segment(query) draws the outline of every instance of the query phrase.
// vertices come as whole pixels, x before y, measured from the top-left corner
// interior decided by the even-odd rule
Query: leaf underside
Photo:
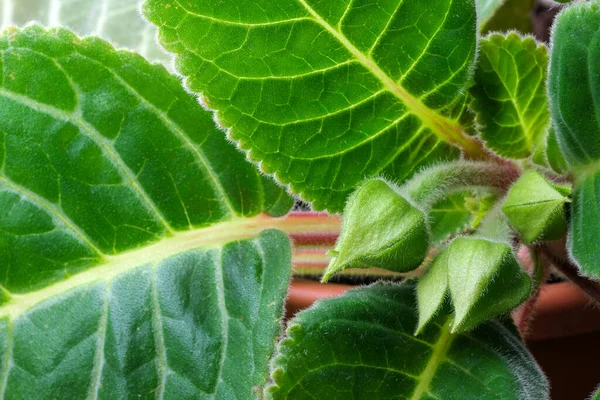
[[[212,0],[189,2],[165,0],[147,0],[143,6],[144,15],[159,28],[159,39],[164,48],[176,54],[176,68],[185,77],[188,88],[202,95],[206,104],[217,111],[218,123],[230,129],[229,134],[267,172],[313,203],[313,208],[340,211],[348,194],[367,177],[383,173],[397,181],[403,181],[424,165],[458,157],[458,151],[444,141],[458,128],[457,122],[441,114],[462,100],[461,92],[469,79],[476,50],[476,14],[473,0],[391,1],[344,1],[286,0],[275,3],[265,0],[249,2],[223,1],[216,6]]]
[[[370,287],[353,290],[340,297],[320,301],[307,311],[301,313],[291,322],[286,338],[280,344],[273,371],[274,386],[267,389],[267,399],[347,399],[349,395],[356,399],[448,399],[548,399],[548,385],[546,379],[520,341],[515,329],[507,323],[491,321],[468,333],[453,335],[448,332],[444,317],[438,319],[418,337],[411,336],[416,324],[414,285],[377,284]]]
[[[157,44],[155,38],[157,31],[155,27],[145,22],[139,13],[139,0],[0,0],[0,29],[10,25],[22,26],[34,20],[46,26],[52,27],[61,25],[69,28],[81,35],[89,35],[93,34],[109,40],[116,46],[134,50],[147,59],[161,61],[168,67],[170,63],[170,57],[163,52]]]
[[[213,125],[211,114],[202,108],[161,65],[151,65],[134,53],[116,50],[99,38],[80,39],[65,29],[47,30],[33,25],[21,31],[13,28],[0,33],[0,161],[0,283],[4,294],[0,308],[0,397],[12,398],[235,398],[249,398],[266,380],[268,360],[278,331],[290,270],[290,244],[284,234],[272,230],[257,237],[261,229],[259,213],[266,209],[282,210],[279,197],[273,198],[258,173]]]
[[[475,84],[471,89],[473,100],[472,106],[477,113],[477,121],[487,146],[503,157],[516,159],[529,157],[539,148],[544,146],[550,117],[545,85],[548,60],[546,47],[542,44],[538,44],[533,37],[522,37],[514,31],[507,35],[493,34],[480,41],[480,54],[475,75]]]

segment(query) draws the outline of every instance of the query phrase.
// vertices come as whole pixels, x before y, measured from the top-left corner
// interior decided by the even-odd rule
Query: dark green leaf
[[[402,398],[413,400],[424,399],[463,400],[467,399],[544,400],[548,398],[548,385],[544,376],[522,344],[515,329],[506,323],[491,321],[471,332],[462,334],[451,334],[443,317],[437,320],[418,338],[412,336],[416,323],[414,286],[377,284],[367,288],[356,289],[336,298],[320,301],[313,308],[298,315],[287,329],[287,337],[280,343],[278,356],[274,362],[273,385],[267,391],[267,399],[362,399],[369,400]]]
[[[562,174],[568,171],[568,167],[564,158],[561,152],[556,137],[555,129],[551,126],[548,133],[546,151],[546,157],[548,165],[557,173]]]
[[[546,47],[542,44],[538,44],[533,37],[523,37],[511,31],[506,37],[500,34],[493,34],[480,41],[480,54],[475,75],[475,85],[470,89],[474,99],[472,106],[477,113],[477,121],[487,146],[502,156],[509,158],[528,158],[539,148],[544,146],[550,117],[546,92],[546,74],[548,59]]]
[[[225,1],[216,6],[213,0],[174,3],[169,0],[147,0],[143,7],[143,14],[159,27],[161,45],[177,55],[176,66],[191,90],[202,94],[207,106],[217,110],[218,123],[231,129],[229,135],[248,151],[250,159],[261,161],[261,166],[319,209],[341,211],[346,197],[366,178],[383,172],[398,182],[412,175],[420,166],[457,157],[458,151],[447,143],[459,145],[476,156],[481,154],[480,145],[464,133],[455,119],[445,115],[463,98],[461,93],[469,81],[476,50],[476,16],[474,0],[378,0],[365,4],[343,0]]]
[[[596,1],[576,3],[564,9],[557,18],[554,29],[549,77],[549,89],[552,116],[558,143],[567,163],[573,168],[578,169],[582,166],[592,164],[600,159],[600,3]]]
[[[0,397],[21,399],[138,398],[249,398],[266,380],[268,358],[272,351],[290,272],[289,240],[274,230],[255,236],[262,230],[264,193],[259,174],[215,127],[210,116],[162,66],[149,64],[138,55],[116,50],[99,38],[80,39],[62,28],[48,31],[34,25],[22,31],[10,28],[0,34],[1,70],[0,97],[0,273],[3,294],[0,309]]]
[[[600,254],[599,240],[600,236],[600,201],[600,171],[586,176],[576,183],[574,190],[569,234],[568,237],[568,247],[572,258],[576,261],[580,268],[581,272],[585,275],[596,279],[600,279],[600,263],[598,262]]]

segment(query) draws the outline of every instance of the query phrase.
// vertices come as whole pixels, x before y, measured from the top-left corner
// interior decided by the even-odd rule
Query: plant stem
[[[566,259],[556,254],[550,246],[546,245],[539,246],[544,257],[549,261],[571,281],[587,294],[596,304],[600,305],[600,282],[593,281],[580,275],[578,268]]]
[[[520,174],[512,164],[503,164],[492,162],[458,161],[439,165],[429,168],[418,174],[399,189],[406,194],[421,208],[427,208],[449,193],[473,187],[481,187],[494,188],[504,192]]]

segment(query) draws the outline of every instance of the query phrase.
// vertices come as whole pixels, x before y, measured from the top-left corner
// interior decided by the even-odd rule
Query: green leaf
[[[478,25],[482,30],[488,22],[507,0],[476,0],[478,19]]]
[[[355,289],[339,297],[320,301],[310,309],[299,314],[287,329],[287,337],[279,344],[279,354],[273,365],[273,386],[267,389],[267,399],[360,399],[371,400],[400,398],[414,400],[514,399],[548,399],[548,384],[540,369],[522,344],[514,327],[502,322],[492,321],[469,333],[451,334],[443,319],[439,319],[418,338],[411,336],[416,324],[414,289],[412,285],[377,284],[366,288]]]
[[[549,92],[552,117],[558,143],[568,165],[577,170],[586,165],[592,164],[600,159],[600,3],[593,1],[576,3],[565,8],[557,17],[554,27],[551,60],[549,74]]]
[[[480,192],[457,192],[449,195],[434,204],[428,214],[432,239],[433,243],[440,243],[457,234],[477,227],[495,201],[497,196]]]
[[[593,393],[591,399],[592,400],[600,400],[600,389],[599,389]]]
[[[568,167],[564,158],[560,150],[559,144],[558,144],[555,131],[552,125],[549,129],[548,133],[546,151],[546,157],[549,165],[553,171],[557,173],[562,174],[568,171]]]
[[[429,246],[429,237],[426,214],[398,193],[397,188],[382,179],[374,179],[366,182],[351,195],[345,208],[342,229],[334,251],[330,252],[333,257],[323,277],[324,283],[336,273],[349,268],[357,268],[378,267],[397,272],[407,272],[416,269],[425,259]]]
[[[526,171],[511,188],[502,207],[502,211],[508,218],[510,223],[519,234],[525,243],[530,243],[537,240],[556,240],[561,238],[566,232],[567,223],[565,209],[565,204],[569,202],[568,198],[558,190],[539,173],[535,171]]]
[[[533,37],[522,37],[514,31],[505,36],[500,34],[492,34],[480,41],[480,54],[475,75],[475,85],[470,89],[473,96],[472,108],[477,112],[477,121],[487,146],[503,157],[512,158],[528,158],[539,148],[545,146],[546,134],[550,118],[545,84],[548,56],[546,48],[543,44],[538,44]]]
[[[264,195],[259,174],[212,124],[211,114],[202,108],[161,65],[152,65],[134,53],[116,50],[99,38],[80,39],[64,29],[48,30],[35,26],[23,30],[9,29],[0,34],[1,85],[0,91],[0,277],[3,295],[0,307],[0,398],[196,398],[206,396],[224,399],[252,397],[255,389],[266,382],[269,357],[278,331],[290,270],[290,244],[284,234],[272,230],[258,235],[269,219],[258,215],[263,210]]]
[[[568,248],[571,256],[578,265],[582,274],[595,279],[600,279],[600,265],[597,260],[600,255],[600,249],[598,246],[598,240],[600,233],[600,204],[598,200],[600,197],[600,170],[584,177],[577,182],[574,189],[570,225],[568,240]]]
[[[532,15],[534,6],[536,0],[506,0],[501,7],[497,9],[491,17],[480,26],[480,31],[485,34],[489,32],[498,31],[504,32],[514,30],[524,33],[532,33],[533,29],[533,19]]]
[[[398,182],[405,180],[422,166],[458,157],[458,151],[447,143],[459,145],[475,156],[482,156],[480,144],[465,134],[455,119],[445,116],[464,97],[462,92],[469,81],[476,51],[476,14],[474,0],[377,0],[368,4],[338,0],[325,1],[307,0],[223,2],[216,7],[213,0],[174,3],[169,0],[146,0],[143,6],[144,15],[159,27],[159,41],[166,49],[176,54],[176,68],[185,77],[188,88],[202,95],[206,105],[216,110],[219,123],[230,130],[229,134],[266,172],[271,173],[318,209],[341,211],[346,198],[364,179],[383,173]]]
[[[0,29],[10,25],[22,26],[31,21],[36,21],[47,26],[65,26],[83,35],[94,34],[109,40],[118,47],[128,48],[134,50],[146,58],[152,60],[161,61],[169,68],[171,58],[163,52],[156,42],[157,28],[140,18],[138,0],[1,0],[0,5]]]

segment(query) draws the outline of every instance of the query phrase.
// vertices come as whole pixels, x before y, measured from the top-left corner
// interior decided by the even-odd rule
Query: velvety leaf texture
[[[146,23],[139,13],[139,0],[0,0],[0,29],[10,25],[23,25],[31,21],[36,21],[47,26],[64,25],[83,35],[94,34],[107,39],[117,46],[132,49],[148,59],[160,61],[168,66],[170,58],[160,49],[155,40],[156,33],[156,27]]]
[[[600,254],[600,241],[598,240],[600,233],[600,226],[597,224],[600,219],[600,204],[598,200],[600,197],[600,171],[595,173],[588,175],[577,183],[573,192],[572,215],[568,239],[568,247],[571,255],[580,267],[581,272],[585,275],[596,279],[600,279],[600,265],[597,258]]]
[[[549,75],[549,89],[552,117],[558,143],[567,163],[573,168],[591,164],[600,159],[600,3],[596,1],[572,4],[557,17],[553,33],[551,61]]]
[[[548,385],[544,376],[522,344],[515,329],[507,323],[491,321],[468,333],[453,335],[449,333],[444,316],[438,319],[417,338],[412,335],[416,322],[414,285],[377,284],[366,288],[355,289],[339,297],[320,301],[307,311],[300,313],[291,323],[287,330],[287,336],[280,344],[272,375],[274,383],[267,391],[267,398],[272,399],[409,399],[442,399],[447,400],[482,399],[544,400],[548,398]]]
[[[549,76],[549,91],[551,98],[551,110],[557,141],[566,162],[576,177],[568,245],[571,256],[579,266],[583,274],[598,279],[600,278],[600,268],[598,261],[600,250],[598,239],[598,216],[600,212],[598,189],[600,182],[599,164],[600,150],[600,3],[594,1],[587,3],[577,3],[566,8],[557,18],[553,34],[552,52]],[[582,83],[575,86],[573,82]]]
[[[442,114],[461,100],[461,92],[469,80],[476,51],[476,16],[474,0],[401,0],[352,1],[286,0],[275,2],[263,0],[249,2],[200,0],[192,2],[165,0],[147,0],[142,7],[146,17],[159,27],[159,39],[164,48],[176,54],[176,69],[186,77],[187,88],[202,94],[204,102],[217,112],[218,123],[230,129],[229,134],[268,173],[275,173],[277,178],[312,203],[315,208],[341,211],[346,196],[367,177],[383,173],[401,182],[424,165],[458,156],[458,151],[447,143],[460,144],[471,150],[479,149],[471,137],[465,136],[456,120]]]
[[[493,34],[480,41],[480,52],[475,77],[475,85],[470,89],[474,99],[472,106],[477,113],[477,121],[487,146],[502,156],[509,158],[528,158],[538,147],[544,147],[547,129],[550,119],[545,83],[548,58],[546,47],[542,44],[538,44],[533,37],[522,37],[516,33],[512,32],[507,35]]]
[[[278,201],[264,199],[267,191],[256,171],[213,125],[211,115],[180,87],[179,81],[160,65],[151,65],[134,53],[116,50],[99,38],[80,39],[63,28],[48,31],[35,25],[24,30],[8,29],[0,35],[1,76],[0,95],[0,281],[4,294],[0,312],[0,398],[249,398],[266,380],[268,359],[273,348],[290,273],[290,246],[285,235],[274,230],[262,233],[258,215],[264,208],[269,209]]]

